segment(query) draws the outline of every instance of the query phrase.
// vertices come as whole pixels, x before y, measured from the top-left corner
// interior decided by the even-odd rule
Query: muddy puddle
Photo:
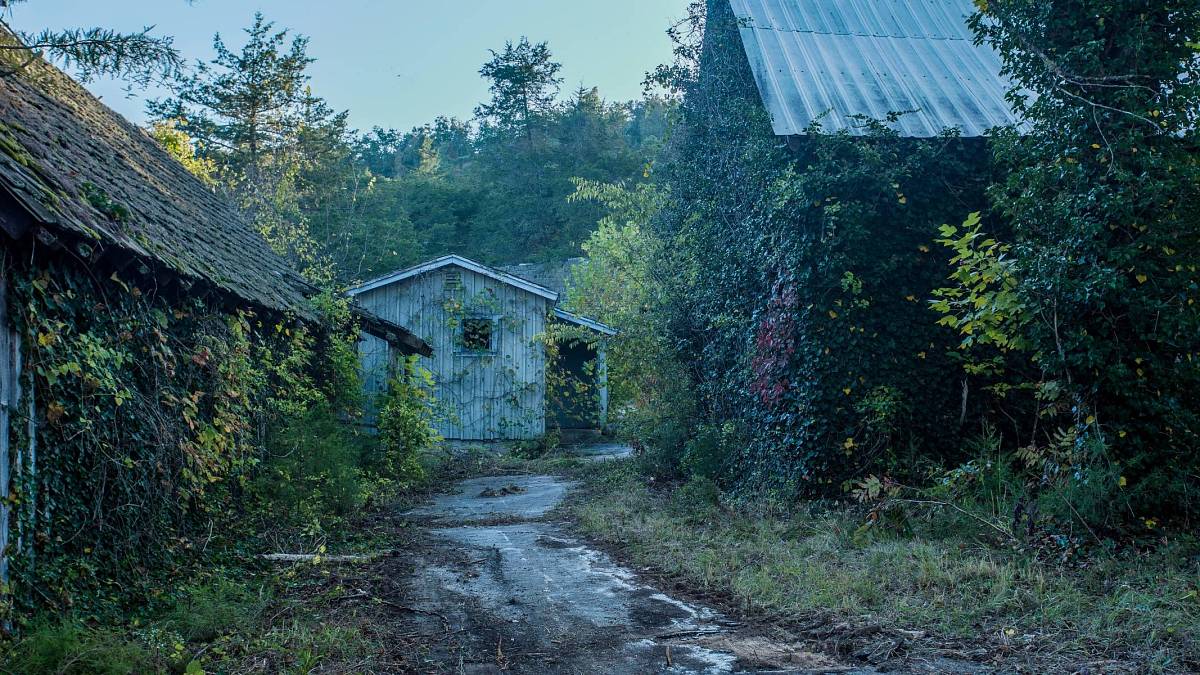
[[[787,645],[752,636],[714,610],[678,599],[641,580],[636,574],[569,533],[546,517],[574,485],[551,476],[501,476],[464,481],[408,515],[427,527],[430,545],[424,550],[407,585],[412,591],[409,601],[428,635],[440,637],[420,660],[433,672],[466,673],[614,673],[778,673],[873,672],[846,668],[823,655],[807,652],[802,645]]]

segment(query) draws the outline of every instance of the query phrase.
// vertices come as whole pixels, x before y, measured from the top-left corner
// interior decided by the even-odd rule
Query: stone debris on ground
[[[515,484],[511,484],[498,488],[485,488],[477,495],[481,498],[496,498],[525,493],[527,489]]]

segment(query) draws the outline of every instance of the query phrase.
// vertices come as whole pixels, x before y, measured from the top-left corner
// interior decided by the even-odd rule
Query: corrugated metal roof
[[[973,10],[972,0],[731,0],[746,52],[764,102],[772,117],[776,135],[800,135],[818,118],[824,131],[856,130],[860,125],[855,114],[883,120],[890,112],[915,111],[904,115],[892,126],[904,137],[932,137],[947,128],[958,127],[964,137],[982,136],[988,128],[1018,122],[1004,98],[1011,85],[1000,76],[1001,60],[990,46],[976,46],[965,22]]]

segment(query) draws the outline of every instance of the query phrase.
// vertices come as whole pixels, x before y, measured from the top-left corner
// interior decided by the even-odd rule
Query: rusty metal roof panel
[[[801,135],[816,120],[825,132],[858,131],[862,125],[856,116],[883,119],[892,112],[904,113],[892,126],[904,137],[933,137],[948,128],[958,128],[964,137],[982,136],[991,127],[1020,123],[1004,98],[1012,84],[1000,75],[1001,59],[990,46],[976,46],[965,19],[973,12],[972,0],[731,0],[744,47],[764,103],[771,114],[776,135]]]

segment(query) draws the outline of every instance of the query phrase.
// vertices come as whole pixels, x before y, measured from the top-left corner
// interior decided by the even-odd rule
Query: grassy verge
[[[239,673],[262,672],[297,673],[343,673],[386,670],[393,656],[381,630],[383,607],[374,599],[377,594],[363,592],[380,572],[377,562],[331,564],[320,557],[292,564],[271,563],[248,553],[241,556],[222,555],[210,565],[139,603],[132,601],[124,614],[108,616],[75,613],[45,614],[22,628],[16,638],[0,645],[0,672],[27,674],[54,673],[64,675],[149,673]],[[342,554],[390,552],[405,547],[405,530],[386,518],[389,507],[347,522],[343,532],[327,533],[329,539],[316,550]]]
[[[362,512],[353,517],[327,519],[330,527],[317,533],[255,521],[256,534],[246,541],[230,542],[230,549],[211,556],[208,564],[149,586],[162,589],[140,601],[119,603],[128,609],[106,617],[90,613],[45,615],[22,627],[15,639],[0,643],[0,673],[77,675],[143,673],[347,673],[395,671],[418,648],[410,639],[388,633],[398,623],[385,598],[406,575],[404,550],[412,545],[413,534],[396,514],[424,496],[420,490],[398,494],[376,490]],[[450,452],[440,447],[422,456],[426,490],[434,490],[455,480],[482,475],[567,472],[584,463],[580,460],[553,454],[531,460],[481,447]],[[256,553],[321,551],[327,555],[401,553],[368,563],[331,564],[323,560],[290,564],[273,564],[256,559]]]
[[[1178,672],[1200,669],[1200,558],[1195,551],[1170,548],[1115,557],[1099,555],[1068,567],[985,545],[970,531],[946,532],[945,522],[914,523],[911,534],[879,536],[865,540],[856,534],[863,519],[853,511],[813,508],[809,514],[785,513],[753,504],[731,504],[706,483],[652,489],[628,461],[595,466],[585,473],[588,486],[565,507],[585,534],[613,546],[639,566],[649,566],[696,589],[723,596],[747,611],[798,624],[822,614],[844,621],[882,623],[905,629],[926,631],[955,644],[989,647],[990,653],[1031,654],[1079,663],[1115,659],[1142,669]]]
[[[319,664],[358,663],[370,655],[370,644],[358,627],[322,624],[299,610],[295,598],[289,598],[289,584],[275,575],[224,569],[221,574],[182,589],[160,608],[123,623],[107,624],[77,617],[47,618],[27,628],[19,639],[8,646],[3,658],[4,672],[17,673],[107,674],[156,673],[310,672]]]
[[[326,519],[330,526],[315,532],[296,525],[254,521],[254,535],[225,541],[226,547],[194,562],[186,572],[154,572],[160,579],[143,584],[153,592],[138,591],[139,597],[114,597],[114,611],[47,611],[19,629],[14,638],[0,642],[0,672],[28,675],[51,673],[62,675],[149,673],[351,673],[388,671],[395,662],[398,644],[387,635],[386,607],[373,587],[381,575],[395,571],[403,556],[391,555],[408,547],[412,535],[394,515],[422,495],[418,492],[399,493],[375,490],[363,511],[351,516]],[[274,563],[257,558],[259,553],[310,553],[319,557],[298,563]],[[328,555],[380,555],[362,563],[329,563]],[[431,455],[425,459],[432,468],[440,465],[441,460]],[[438,473],[430,473],[430,485],[437,484]]]

